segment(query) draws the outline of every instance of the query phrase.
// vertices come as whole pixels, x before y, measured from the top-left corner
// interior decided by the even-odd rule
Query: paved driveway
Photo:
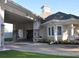
[[[79,45],[69,45],[55,44],[51,45],[43,43],[26,43],[22,42],[24,43],[20,42],[22,43],[15,43],[11,44],[13,43],[7,44],[4,45],[6,46],[4,47],[9,48],[13,50],[27,51],[28,51],[41,53],[46,54],[50,54],[61,55],[74,56],[79,56]]]

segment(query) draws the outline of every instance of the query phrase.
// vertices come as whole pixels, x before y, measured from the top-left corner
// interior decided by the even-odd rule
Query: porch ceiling
[[[9,23],[13,23],[11,24],[16,23],[22,23],[33,22],[33,20],[26,17],[21,16],[10,12],[9,11],[5,11],[5,18],[4,22]]]

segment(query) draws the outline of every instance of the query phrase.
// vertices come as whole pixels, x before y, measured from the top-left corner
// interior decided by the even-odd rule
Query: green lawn
[[[12,50],[8,51],[0,51],[0,58],[76,58],[72,56],[63,56],[53,55],[43,54],[31,52],[25,52],[19,51]]]

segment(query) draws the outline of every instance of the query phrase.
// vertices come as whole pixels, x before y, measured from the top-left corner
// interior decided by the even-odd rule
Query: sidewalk
[[[60,55],[73,56],[79,56],[79,46],[77,45],[66,45],[56,44],[50,45],[43,43],[24,43],[20,42],[22,43],[17,43],[11,44],[7,45],[9,44],[5,45],[6,48],[9,48],[13,50],[26,51],[35,52],[39,53],[48,54]]]

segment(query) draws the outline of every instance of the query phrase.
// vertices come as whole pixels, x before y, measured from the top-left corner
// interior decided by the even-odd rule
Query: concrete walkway
[[[43,43],[26,43],[22,42],[24,43],[20,42],[22,43],[16,43],[10,44],[12,43],[8,44],[5,44],[5,47],[13,50],[27,51],[34,52],[36,52],[45,54],[49,54],[60,55],[73,56],[79,56],[79,45],[68,45],[56,44],[50,45]]]

